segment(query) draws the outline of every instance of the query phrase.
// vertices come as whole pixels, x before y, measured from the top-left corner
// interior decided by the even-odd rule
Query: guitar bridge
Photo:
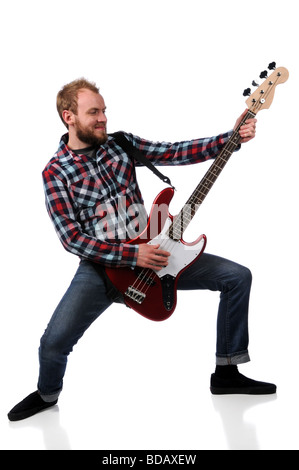
[[[135,288],[131,286],[130,285],[125,293],[125,295],[135,301],[139,304],[141,304],[144,300],[146,296],[146,295]]]

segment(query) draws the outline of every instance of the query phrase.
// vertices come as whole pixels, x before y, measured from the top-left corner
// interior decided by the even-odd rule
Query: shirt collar
[[[77,161],[88,160],[88,158],[83,155],[78,155],[71,150],[68,146],[67,144],[69,139],[69,135],[70,134],[66,133],[61,138],[57,154],[62,165],[65,164],[69,164],[73,161]],[[106,149],[109,144],[114,138],[109,135],[108,134],[108,138],[105,144],[101,145],[99,149]]]

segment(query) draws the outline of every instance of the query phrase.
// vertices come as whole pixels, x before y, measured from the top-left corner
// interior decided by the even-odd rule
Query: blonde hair
[[[88,89],[96,93],[99,93],[99,89],[95,83],[89,81],[84,78],[80,78],[73,81],[68,84],[64,85],[62,89],[58,92],[56,104],[58,113],[64,125],[68,128],[68,126],[64,120],[62,115],[64,110],[68,110],[74,112],[72,113],[77,114],[78,102],[78,94],[79,90],[84,89]]]

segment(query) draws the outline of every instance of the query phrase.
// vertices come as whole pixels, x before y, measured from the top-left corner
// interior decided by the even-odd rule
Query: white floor
[[[69,397],[64,398],[59,406],[19,423],[2,423],[1,428],[2,436],[1,449],[23,450],[94,450],[117,449],[121,450],[156,449],[160,450],[175,449],[195,450],[240,449],[254,450],[299,449],[298,440],[294,431],[297,418],[291,416],[281,397],[276,398],[264,397],[259,398],[242,396],[236,397],[206,397],[199,400],[194,393],[187,394],[192,397],[192,403],[174,403],[173,398],[162,406],[151,403],[152,398],[145,394],[142,399],[129,398],[117,400],[117,404],[105,403],[95,405],[85,397],[79,404]],[[93,399],[100,398],[93,393]],[[142,400],[143,406],[139,405]]]
[[[295,366],[288,365],[287,354],[284,361],[275,350],[271,360],[264,343],[268,335],[260,331],[253,335],[254,359],[248,364],[240,367],[240,371],[256,379],[274,381],[278,386],[278,395],[257,397],[251,396],[211,396],[209,389],[209,377],[214,367],[213,363],[214,319],[179,308],[168,321],[161,323],[149,322],[133,312],[117,306],[102,316],[76,347],[71,355],[63,390],[58,404],[53,408],[21,422],[10,423],[5,415],[13,405],[34,389],[35,370],[33,370],[35,347],[27,344],[22,359],[16,356],[5,364],[16,369],[2,388],[1,411],[1,449],[118,450],[165,450],[248,449],[252,450],[299,449],[297,426],[299,416],[298,397],[298,374],[293,378],[291,374],[296,372]],[[216,298],[212,300],[211,293],[202,293],[198,307],[213,309],[216,305]],[[189,304],[185,292],[180,297],[188,307],[194,304],[195,294],[189,294]],[[275,338],[268,336],[268,344],[271,350]],[[30,367],[26,369],[25,361],[31,361]],[[22,366],[17,370],[18,360]]]

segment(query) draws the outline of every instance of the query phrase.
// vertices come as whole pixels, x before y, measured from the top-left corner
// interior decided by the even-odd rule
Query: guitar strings
[[[159,250],[160,249],[167,251],[172,252],[172,244],[171,240],[169,236],[171,230],[176,236],[178,242],[182,237],[183,232],[192,219],[188,220],[185,213],[181,211],[178,215],[174,217],[170,225],[166,231],[167,238],[161,242]],[[142,293],[146,294],[151,284],[152,275],[158,276],[158,275],[153,268],[143,268],[132,285],[133,288]],[[235,148],[235,143],[232,143],[232,139],[238,137],[238,130],[244,123],[248,118],[248,112],[245,117],[233,133],[227,145],[220,154],[216,162],[223,161],[223,166],[219,166],[214,162],[211,166],[210,171],[213,166],[213,168],[218,167],[220,173],[224,167],[227,161],[222,158],[222,152],[227,151],[231,154]],[[202,188],[200,183],[191,197],[188,201],[194,196],[199,199],[199,194]],[[216,180],[219,175],[218,174],[212,175],[216,178],[212,182],[211,187]],[[205,197],[209,191],[210,188],[206,188],[206,193],[202,193]],[[180,225],[179,237],[178,235],[177,226],[179,223]],[[138,291],[135,295],[138,296]],[[201,204],[203,200],[199,202]],[[176,222],[179,220],[180,218],[180,222]],[[182,225],[182,220],[183,222],[183,228]],[[185,226],[185,221],[187,223]]]

